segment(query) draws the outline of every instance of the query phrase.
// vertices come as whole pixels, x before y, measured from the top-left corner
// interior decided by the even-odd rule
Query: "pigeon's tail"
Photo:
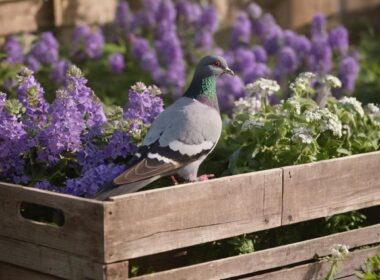
[[[135,192],[143,188],[152,182],[160,178],[162,176],[154,176],[156,177],[147,178],[147,179],[119,186],[114,184],[113,183],[103,188],[97,192],[93,198],[99,200],[105,200],[110,197]]]

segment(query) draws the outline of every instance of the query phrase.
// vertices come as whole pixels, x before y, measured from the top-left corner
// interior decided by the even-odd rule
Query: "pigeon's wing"
[[[159,175],[164,176],[175,173],[175,171],[204,155],[209,153],[215,145],[220,135],[221,129],[221,122],[219,113],[215,110],[195,100],[189,98],[183,97],[176,102],[162,113],[153,123],[143,143],[146,154],[141,156],[137,163],[121,174],[114,181],[115,184],[120,185],[135,182]]]

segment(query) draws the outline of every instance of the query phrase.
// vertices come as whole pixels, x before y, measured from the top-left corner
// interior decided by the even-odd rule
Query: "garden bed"
[[[101,202],[4,183],[0,184],[0,248],[0,279],[10,279],[28,275],[30,279],[126,279],[129,274],[128,260],[234,236],[276,227],[372,206],[380,205],[380,151],[348,157],[233,176],[197,183],[146,191],[115,197],[109,201]],[[348,244],[353,251],[340,272],[339,277],[352,276],[355,270],[369,255],[380,252],[380,223],[371,226],[251,253],[131,278],[138,279],[221,279],[240,276],[244,279],[306,279],[319,279],[328,266],[328,262],[314,259],[315,254],[325,256],[329,254],[329,247],[337,243]],[[20,213],[21,202],[33,203],[63,210],[63,226],[25,219]]]

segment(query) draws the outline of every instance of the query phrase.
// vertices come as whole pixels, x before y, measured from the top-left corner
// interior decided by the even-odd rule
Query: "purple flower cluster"
[[[35,130],[42,127],[46,124],[47,120],[47,114],[49,107],[49,105],[44,98],[44,91],[40,84],[36,80],[31,70],[24,68],[21,72],[18,78],[19,85],[17,92],[19,100],[26,110],[26,111],[23,117],[26,126]]]
[[[12,64],[23,64],[35,73],[39,72],[42,66],[46,66],[51,67],[52,71],[50,77],[55,81],[60,83],[64,80],[64,76],[70,64],[68,60],[64,59],[59,59],[59,44],[57,40],[51,32],[43,32],[37,39],[32,42],[31,46],[24,48],[27,49],[31,49],[27,52],[23,52],[23,47],[19,39],[14,36],[10,36],[7,40],[4,46],[5,55],[6,55],[5,61]]]
[[[28,178],[24,171],[24,167],[25,161],[23,157],[27,149],[27,140],[28,136],[24,125],[16,116],[11,113],[7,107],[5,93],[0,93],[0,181],[5,181],[20,184],[28,183]]]
[[[118,163],[129,159],[136,151],[138,142],[142,140],[142,134],[163,109],[163,100],[156,95],[160,93],[158,87],[147,87],[142,83],[138,83],[130,90],[128,106],[124,109],[117,108],[110,112],[108,120],[102,104],[87,85],[87,81],[76,66],[68,66],[68,70],[64,80],[63,88],[57,91],[55,99],[50,106],[44,99],[44,90],[34,77],[32,71],[28,69],[23,69],[18,77],[18,100],[11,99],[7,101],[5,93],[0,93],[0,180],[23,184],[33,184],[38,188],[81,196],[90,197],[101,187],[108,185],[114,177],[123,171],[124,165]]]
[[[116,74],[120,74],[124,71],[125,67],[124,57],[123,54],[119,53],[115,53],[110,56],[108,61],[109,65],[109,68],[111,72]]]
[[[323,15],[317,14],[312,23],[310,41],[306,36],[298,34],[290,30],[284,30],[279,26],[271,15],[266,13],[262,14],[261,9],[255,4],[250,4],[246,12],[241,12],[237,18],[231,32],[231,38],[230,49],[223,53],[230,66],[242,79],[246,83],[254,82],[258,77],[266,77],[274,79],[283,84],[297,73],[301,71],[309,71],[324,74],[330,73],[334,69],[338,69],[338,73],[334,73],[342,80],[343,85],[340,94],[352,91],[358,74],[359,63],[349,51],[348,32],[343,26],[334,28],[328,31],[326,27],[326,21]],[[231,109],[226,106],[241,97],[242,88],[238,89],[236,85],[234,90],[228,84],[231,79],[219,83],[219,91],[225,106],[220,106],[226,110]],[[252,48],[250,42],[253,41],[260,43]]]
[[[104,112],[103,107],[99,99],[95,96],[94,92],[90,88],[86,86],[87,81],[84,77],[80,69],[75,66],[71,66],[66,76],[65,84],[65,88],[68,93],[73,99],[79,112],[81,112],[82,116],[85,121],[86,127],[90,128],[94,127],[98,127],[106,122],[106,117]]]
[[[132,119],[141,120],[145,124],[153,123],[152,122],[163,110],[163,102],[161,98],[157,96],[152,95],[151,90],[147,88],[141,83],[137,83],[129,92],[129,98],[128,105],[125,110],[124,117],[128,119]]]
[[[70,47],[70,54],[73,59],[78,60],[83,60],[88,58],[92,59],[96,59],[100,58],[103,53],[103,51],[105,40],[103,34],[100,29],[95,31],[96,32],[91,32],[88,26],[83,25],[75,28],[73,33],[72,40]]]
[[[4,46],[4,49],[6,57],[5,61],[6,61],[13,64],[18,64],[22,63],[24,59],[23,50],[22,46],[18,39],[14,36],[10,36],[6,42]]]

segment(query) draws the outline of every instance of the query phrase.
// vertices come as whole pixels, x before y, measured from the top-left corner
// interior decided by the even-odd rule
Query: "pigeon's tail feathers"
[[[108,186],[99,191],[93,198],[99,200],[105,200],[112,196],[115,196],[135,192],[143,188],[152,182],[160,178],[162,176],[157,176],[149,178],[139,181],[118,186],[117,186],[113,184],[112,186]]]

